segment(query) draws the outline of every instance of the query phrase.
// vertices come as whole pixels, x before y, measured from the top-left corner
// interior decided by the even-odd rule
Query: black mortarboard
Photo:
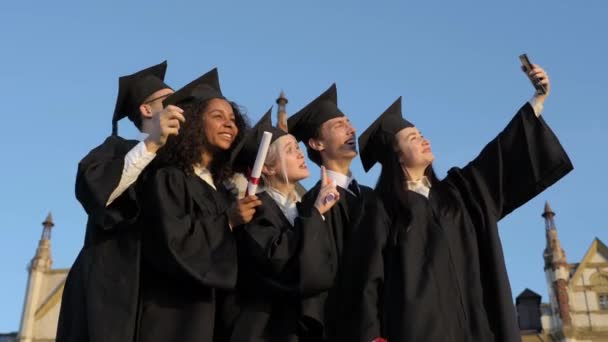
[[[331,119],[344,116],[337,104],[337,90],[335,82],[323,93],[303,108],[288,119],[288,131],[295,136],[298,141],[304,141],[306,144],[310,138],[314,136],[318,128],[325,122]]]
[[[286,132],[272,125],[271,116],[272,106],[254,126],[248,131],[243,139],[234,149],[231,155],[231,160],[236,169],[243,170],[253,166],[264,131],[272,132],[271,144],[279,138],[287,134]]]
[[[119,77],[119,87],[117,99],[112,121],[112,129],[114,136],[117,132],[117,122],[124,117],[129,117],[130,120],[135,122],[140,113],[139,108],[148,97],[155,92],[162,89],[171,89],[164,81],[167,65],[167,60],[159,64],[137,72],[130,75]]]
[[[390,106],[362,133],[358,139],[361,161],[366,172],[370,170],[376,162],[382,163],[387,160],[390,154],[394,153],[393,146],[395,139],[395,134],[401,130],[408,127],[415,127],[412,123],[406,120],[402,116],[402,100],[400,96],[394,103]]]
[[[207,100],[215,98],[226,99],[222,94],[219,82],[219,77],[217,68],[215,68],[186,85],[168,97],[163,102],[163,106],[174,105],[194,99]]]

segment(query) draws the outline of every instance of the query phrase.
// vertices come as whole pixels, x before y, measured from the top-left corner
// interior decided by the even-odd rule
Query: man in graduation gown
[[[79,163],[76,182],[76,196],[88,215],[88,219],[84,244],[67,277],[63,295],[56,340],[60,342],[69,341],[132,341],[135,327],[139,279],[140,247],[139,237],[140,231],[133,225],[141,209],[133,187],[142,171],[155,156],[156,152],[163,146],[168,136],[177,133],[183,117],[179,108],[172,106],[163,109],[162,100],[174,91],[163,82],[167,64],[164,62],[128,76],[120,77],[118,96],[113,117],[113,134],[91,152]],[[127,140],[116,135],[117,121],[127,116],[146,137],[143,141]]]
[[[374,230],[385,229],[387,222],[382,204],[371,188],[358,184],[350,171],[350,166],[357,153],[355,129],[337,105],[337,89],[335,83],[325,92],[288,119],[289,132],[305,143],[309,158],[318,165],[326,167],[328,177],[337,185],[340,196],[338,203],[329,210],[324,216],[330,230],[330,238],[335,250],[335,259],[334,264],[339,266],[333,288],[323,294],[303,303],[303,310],[323,322],[328,340],[369,341],[380,337],[379,309],[380,291],[366,291],[366,307],[354,307],[354,302],[350,299],[354,294],[363,292],[351,287],[352,283],[361,284],[355,279],[362,277],[362,273],[373,272],[370,268],[384,267],[380,263],[361,264],[359,248],[373,242]],[[302,207],[306,208],[312,206],[322,184],[318,183],[302,198]],[[357,322],[363,325],[365,331],[359,336],[352,336],[352,322]],[[381,282],[373,286],[382,287]]]
[[[363,166],[367,171],[378,161],[383,168],[376,190],[383,199],[392,221],[391,236],[379,237],[386,240],[389,247],[386,255],[385,302],[383,325],[387,339],[392,342],[419,341],[499,341],[512,342],[521,340],[517,323],[497,225],[498,221],[557,181],[572,170],[572,164],[556,137],[540,115],[546,95],[535,94],[532,100],[523,106],[498,136],[487,145],[476,158],[463,168],[452,168],[445,179],[438,181],[428,171],[434,158],[429,143],[412,124],[401,117],[401,98],[391,105],[359,138]],[[542,69],[536,66],[529,76],[549,88],[548,78]],[[382,250],[367,250],[369,260],[383,254]],[[382,276],[377,274],[369,277],[371,282]]]

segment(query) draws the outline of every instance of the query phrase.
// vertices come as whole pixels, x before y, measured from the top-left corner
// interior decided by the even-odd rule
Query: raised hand
[[[545,70],[536,64],[532,64],[532,69],[527,73],[524,67],[522,69],[527,75],[534,84],[539,85],[543,85],[547,91],[544,95],[537,92],[535,95],[536,97],[544,100],[550,93],[550,83],[548,75]]]
[[[145,140],[146,147],[149,152],[156,153],[166,143],[167,139],[170,135],[179,135],[180,124],[185,122],[185,118],[182,109],[173,105],[169,105],[160,112],[152,116],[152,127],[148,137]]]
[[[326,213],[339,200],[340,196],[335,183],[328,178],[326,170],[324,166],[321,166],[321,187],[316,199],[314,205],[317,209],[322,215]]]
[[[228,210],[228,215],[230,227],[232,229],[236,227],[250,222],[255,214],[256,208],[262,204],[261,200],[255,195],[251,195],[243,198],[234,203],[232,207]]]

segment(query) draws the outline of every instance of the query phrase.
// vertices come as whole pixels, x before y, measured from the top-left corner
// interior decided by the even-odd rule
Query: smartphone
[[[519,56],[519,58],[526,71],[527,72],[528,72],[532,69],[532,65],[527,55],[523,54]],[[534,80],[530,79],[537,92],[541,95],[546,95],[547,91],[545,86],[541,84],[537,84]]]

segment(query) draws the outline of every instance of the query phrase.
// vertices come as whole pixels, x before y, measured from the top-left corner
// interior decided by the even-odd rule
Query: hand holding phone
[[[532,64],[526,54],[521,54],[519,58],[526,73],[528,74],[533,68]],[[546,95],[547,94],[547,90],[545,86],[537,81],[530,78],[530,80],[535,88],[538,94],[542,95]]]
[[[527,75],[531,70],[532,72],[532,64],[530,61],[527,54],[523,53],[525,54],[519,56],[519,60],[520,60],[525,72],[526,72]],[[539,83],[538,80],[534,80],[530,77],[530,81],[536,90],[536,92],[540,95],[547,95],[547,89],[544,85]]]

